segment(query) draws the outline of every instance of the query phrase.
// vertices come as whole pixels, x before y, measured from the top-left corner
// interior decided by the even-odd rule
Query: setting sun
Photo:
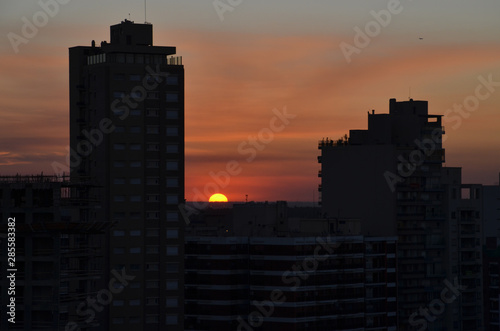
[[[222,194],[218,193],[215,193],[217,194],[213,194],[209,199],[209,202],[228,202],[228,200],[226,196]]]

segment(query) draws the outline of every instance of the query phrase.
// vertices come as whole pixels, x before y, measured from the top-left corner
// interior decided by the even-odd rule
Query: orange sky
[[[231,177],[228,185],[219,189],[231,200],[244,200],[247,193],[250,200],[268,200],[311,201],[317,194],[319,163],[317,141],[324,137],[339,137],[352,129],[365,129],[367,125],[366,111],[374,109],[379,113],[387,113],[389,99],[407,100],[410,86],[412,98],[429,101],[430,113],[441,114],[474,93],[479,76],[493,75],[493,80],[500,82],[500,43],[481,42],[439,44],[424,40],[405,40],[395,35],[376,40],[348,65],[337,47],[341,41],[352,39],[352,32],[341,35],[310,33],[289,35],[246,31],[203,31],[191,29],[167,30],[155,29],[155,45],[176,45],[178,54],[183,56],[186,74],[186,196],[189,201],[214,181],[210,174],[225,170],[228,162],[237,161],[242,173]],[[60,41],[53,46],[41,36],[17,55],[9,50],[0,51],[0,174],[52,172],[52,161],[64,162],[68,140],[68,47],[89,43],[93,39],[109,39],[106,28],[60,30],[53,26],[48,28]],[[500,122],[500,87],[454,131],[446,122],[448,139],[445,144],[448,166],[463,166],[464,181],[490,184],[497,182],[500,169],[500,135],[497,127]],[[237,147],[269,128],[276,109],[282,112],[284,108],[296,117],[260,149],[252,161],[248,162],[249,153],[241,154]]]

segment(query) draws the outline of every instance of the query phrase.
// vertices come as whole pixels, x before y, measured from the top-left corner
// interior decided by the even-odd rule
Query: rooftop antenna
[[[147,4],[147,0],[144,0],[144,8],[145,14],[144,12],[145,16],[145,23],[147,23],[147,10],[146,12],[147,7],[146,2]]]
[[[409,100],[411,100],[411,85],[409,88]]]

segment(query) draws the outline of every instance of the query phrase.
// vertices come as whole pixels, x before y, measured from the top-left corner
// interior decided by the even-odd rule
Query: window
[[[141,252],[141,248],[139,247],[133,247],[129,249],[129,252],[132,254],[139,254]]]
[[[122,306],[124,305],[124,301],[122,300],[113,300],[113,306]]]
[[[178,323],[178,316],[176,315],[167,315],[166,318],[166,325],[177,325]]]
[[[113,164],[114,167],[118,168],[125,167],[125,162],[121,161],[114,161]]]
[[[125,213],[123,212],[116,212],[114,213],[113,214],[113,220],[124,220],[125,218]]]
[[[130,196],[130,202],[140,202],[141,200],[141,196],[139,195],[133,195],[135,196]]]
[[[160,181],[159,177],[148,177],[147,180],[147,185],[159,185],[159,181]]]
[[[141,110],[139,109],[134,109],[130,110],[130,115],[133,116],[140,116],[141,114]]]
[[[166,249],[166,254],[170,256],[174,256],[178,255],[178,246],[167,246]]]
[[[125,97],[125,92],[121,91],[117,91],[113,92],[113,97],[116,98],[121,99]]]
[[[169,204],[178,204],[178,196],[176,195],[167,195],[166,203]]]
[[[113,182],[113,183],[118,185],[123,184],[125,184],[125,178],[115,178]]]
[[[130,150],[138,151],[141,150],[141,144],[131,144],[130,146]]]
[[[137,74],[131,74],[129,77],[130,81],[139,81],[141,80],[141,76]]]
[[[152,298],[147,298],[146,305],[158,305],[158,298],[156,297]]]
[[[144,62],[144,55],[140,54],[136,54],[135,57],[135,63],[139,64],[143,64]]]
[[[145,92],[133,91],[130,93],[130,97],[134,99],[136,101],[143,101],[146,97]]]
[[[178,76],[176,75],[168,75],[166,78],[166,84],[169,85],[178,85]]]
[[[125,253],[125,249],[121,247],[116,247],[114,248],[113,249],[113,254],[123,254]]]
[[[140,236],[141,234],[141,230],[130,230],[130,236]]]
[[[147,98],[150,99],[159,99],[159,92],[147,92]]]
[[[166,183],[167,188],[174,188],[178,187],[178,178],[167,178]]]
[[[159,195],[155,194],[148,194],[147,197],[147,202],[158,202],[159,200]]]
[[[148,263],[146,266],[146,270],[149,271],[158,271],[159,269],[159,264],[157,263]]]
[[[149,254],[158,254],[159,252],[159,246],[157,245],[148,245],[146,248],[146,253]]]
[[[131,128],[130,126],[130,130],[129,128],[130,133],[139,133],[141,132],[141,128],[138,126],[132,126]]]
[[[157,211],[150,211],[146,213],[146,218],[150,220],[157,219],[159,219],[159,212]]]
[[[115,126],[115,128],[114,132],[117,133],[121,133],[125,132],[125,127],[123,126]]]
[[[116,55],[116,59],[117,63],[125,63],[125,54],[121,53],[120,53]]]
[[[125,196],[123,195],[115,195],[114,197],[114,201],[117,202],[124,202],[125,200]]]
[[[130,167],[134,168],[141,167],[141,161],[134,161],[130,162]]]
[[[142,215],[140,212],[131,212],[130,214],[130,218],[134,220],[138,220],[141,219]]]
[[[159,320],[158,315],[147,315],[146,318],[146,323],[149,324],[154,324],[159,322]]]
[[[178,119],[178,110],[167,110],[166,113],[166,118],[169,119]]]
[[[178,128],[176,127],[167,127],[166,130],[166,135],[171,137],[176,136],[178,136]]]
[[[170,171],[178,170],[178,161],[167,161],[166,164],[166,170],[172,170]]]
[[[138,317],[129,317],[129,324],[139,324],[140,322],[140,318]]]
[[[175,273],[179,272],[179,264],[177,263],[167,263],[166,266],[166,272],[169,273]]]
[[[159,144],[157,143],[148,143],[147,146],[147,151],[159,151]]]
[[[159,229],[148,229],[146,233],[146,236],[151,237],[158,237],[159,235]]]
[[[166,148],[166,152],[169,153],[178,153],[178,145],[176,144],[167,144]]]
[[[178,93],[172,92],[167,92],[166,95],[166,101],[169,102],[178,102]]]
[[[146,116],[151,117],[158,117],[159,115],[159,110],[156,108],[148,108],[146,112]]]
[[[130,300],[129,303],[130,306],[139,306],[140,304],[140,300],[138,299],[134,299],[136,300]]]
[[[178,213],[176,212],[167,212],[167,222],[178,221]]]
[[[169,307],[178,307],[178,298],[174,297],[171,297],[166,299],[166,306]]]
[[[116,151],[124,151],[125,149],[125,144],[113,144],[113,149]]]
[[[178,237],[178,229],[167,229],[167,235],[166,233],[167,239],[177,239]]]
[[[149,134],[159,134],[159,126],[157,125],[148,125],[146,128],[146,133]]]
[[[136,289],[137,289],[141,287],[141,283],[138,281],[134,281],[130,283],[130,287]],[[139,270],[138,268],[137,270]]]
[[[114,230],[113,232],[113,236],[118,237],[124,236],[125,234],[126,233],[122,230]]]
[[[126,75],[122,74],[115,73],[113,76],[113,80],[118,81],[123,81],[125,80],[125,76]]]
[[[148,160],[147,163],[147,168],[159,168],[159,160]]]
[[[176,280],[167,280],[166,283],[166,289],[169,290],[177,290],[178,288],[178,281]]]
[[[134,63],[134,54],[126,54],[126,62],[130,64],[133,63]],[[127,44],[131,44],[131,36],[127,35]]]
[[[146,284],[146,288],[159,288],[159,281],[155,280],[151,280],[153,281],[147,281]]]
[[[141,184],[141,179],[139,178],[130,178],[130,184],[135,185]]]
[[[141,269],[141,265],[139,264],[131,264],[130,267],[131,270],[134,271],[139,271]]]

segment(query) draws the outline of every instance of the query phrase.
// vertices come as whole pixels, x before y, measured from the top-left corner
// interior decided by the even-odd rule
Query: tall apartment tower
[[[113,300],[104,307],[109,311],[96,312],[108,316],[104,330],[121,330],[126,326],[135,330],[183,330],[183,223],[177,206],[184,201],[184,70],[181,57],[175,56],[176,47],[153,46],[153,28],[151,24],[139,24],[126,20],[110,27],[110,42],[101,42],[99,48],[93,40],[91,46],[77,46],[69,49],[70,65],[70,120],[71,180],[85,179],[92,182],[95,187],[91,195],[101,201],[101,208],[96,211],[96,217],[113,223],[107,237],[107,268],[103,276],[111,278],[113,270],[127,274],[127,285],[115,289]]]
[[[481,262],[481,225],[475,208],[479,205],[479,200],[465,200],[458,193],[463,187],[459,172],[443,167],[444,158],[442,116],[428,114],[428,101],[406,101],[400,102],[390,99],[389,114],[375,114],[375,110],[368,113],[368,130],[350,130],[349,135],[336,140],[327,138],[319,142],[321,170],[320,174],[321,180],[320,190],[323,216],[329,218],[356,218],[361,220],[362,234],[380,236],[398,235],[398,330],[417,330],[425,325],[428,330],[481,330],[481,300],[473,299],[475,295],[481,299],[481,276],[473,264]],[[464,294],[447,303],[443,312],[435,307],[428,317],[422,309],[437,302],[447,285],[456,281],[476,284]],[[468,305],[476,305],[473,315],[469,309],[464,316],[459,308],[466,300]]]

